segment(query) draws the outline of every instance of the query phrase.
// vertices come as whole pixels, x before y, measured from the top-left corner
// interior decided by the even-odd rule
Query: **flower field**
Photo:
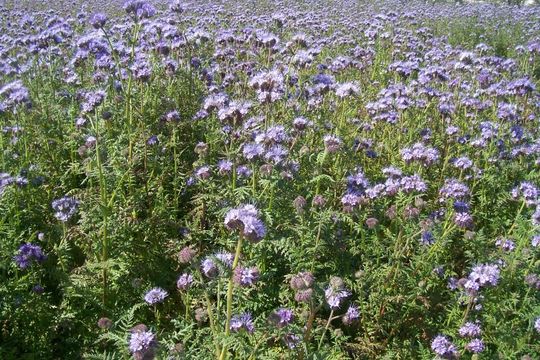
[[[3,1],[0,8],[0,359],[540,359],[540,6],[385,0],[372,2],[319,0],[69,1]]]

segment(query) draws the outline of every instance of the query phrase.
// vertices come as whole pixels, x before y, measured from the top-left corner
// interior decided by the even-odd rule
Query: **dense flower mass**
[[[540,296],[540,5],[531,0],[485,1],[327,1],[307,0],[253,1],[169,0],[61,1],[0,1],[0,314],[2,332],[0,358],[130,358],[137,359],[380,359],[540,358]]]
[[[495,286],[497,285],[500,277],[500,271],[499,267],[495,264],[482,264],[474,267],[469,275],[468,279],[464,285],[466,289],[472,291],[476,291],[483,287],[488,285]]]

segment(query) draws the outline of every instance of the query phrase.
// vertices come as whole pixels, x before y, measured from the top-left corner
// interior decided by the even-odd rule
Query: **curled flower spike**
[[[225,217],[225,226],[229,229],[234,230],[238,230],[249,240],[253,242],[258,242],[266,235],[266,229],[262,221],[258,217],[258,210],[252,205],[244,205],[240,207],[230,210]]]

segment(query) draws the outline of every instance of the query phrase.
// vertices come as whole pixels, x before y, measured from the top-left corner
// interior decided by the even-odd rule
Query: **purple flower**
[[[279,145],[275,145],[268,149],[267,151],[264,155],[264,158],[275,165],[277,165],[283,161],[284,161],[288,154],[288,152],[283,146]]]
[[[532,237],[531,244],[534,247],[538,247],[540,244],[540,235],[535,235]]]
[[[303,117],[298,117],[293,120],[293,126],[296,130],[301,131],[305,130],[307,128],[312,126],[313,124],[314,123],[310,121]]]
[[[356,95],[359,94],[360,90],[358,84],[354,82],[348,82],[336,86],[336,95],[340,98],[344,98],[352,95]]]
[[[26,243],[21,245],[19,249],[18,254],[14,256],[14,260],[17,265],[20,269],[24,269],[28,268],[31,264],[33,260],[40,263],[46,260],[47,256],[43,253],[42,249],[39,245],[35,245],[30,243]]]
[[[244,165],[241,165],[237,167],[236,172],[237,173],[239,177],[245,177],[243,178],[250,177],[252,174],[252,170],[248,167]]]
[[[142,359],[149,359],[153,358],[153,354],[154,350],[157,345],[156,336],[150,331],[146,330],[146,327],[144,326],[145,330],[139,330],[132,332],[129,341],[129,351],[133,354],[135,358]]]
[[[259,218],[258,210],[252,205],[243,205],[237,208],[231,210],[226,214],[225,221],[225,225],[227,228],[232,230],[237,229],[248,239],[255,242],[260,240],[266,235],[266,229],[263,223]]]
[[[264,148],[261,144],[253,143],[248,143],[243,146],[243,155],[245,159],[249,161],[261,156],[264,152]]]
[[[420,242],[423,245],[432,245],[435,241],[433,234],[429,231],[424,231],[423,233],[422,231]]]
[[[151,146],[155,145],[159,143],[159,139],[158,138],[156,135],[151,135],[147,140],[147,145]]]
[[[259,276],[259,270],[255,267],[245,267],[239,266],[235,268],[233,276],[233,281],[238,285],[245,287],[251,286],[255,284],[258,280]]]
[[[93,92],[89,92],[85,94],[84,95],[84,101],[81,105],[81,109],[83,113],[89,113],[95,110],[95,108],[101,104],[104,100],[106,95],[105,91],[101,90],[100,90]]]
[[[458,158],[453,161],[453,165],[457,168],[463,170],[468,169],[472,167],[473,163],[468,157],[462,157]]]
[[[457,213],[466,213],[470,212],[470,205],[465,202],[457,200],[458,201],[455,201],[453,205],[454,209]]]
[[[532,215],[531,217],[531,221],[533,225],[540,225],[540,205],[539,203],[536,207],[535,211]]]
[[[149,18],[155,15],[156,9],[150,4],[145,1],[137,0],[129,0],[124,3],[123,7],[127,14],[132,14],[138,19],[144,19]]]
[[[465,289],[471,292],[476,292],[482,287],[488,285],[496,286],[498,283],[500,275],[500,271],[497,265],[489,264],[482,264],[474,267],[468,277],[468,279],[464,285]]]
[[[229,160],[225,160],[220,160],[217,165],[218,167],[218,171],[220,175],[224,175],[229,173],[232,171],[233,163]]]
[[[277,327],[282,328],[290,324],[294,319],[294,315],[292,310],[287,308],[279,308],[272,313],[269,318],[269,321]]]
[[[57,199],[52,202],[52,207],[55,212],[54,216],[59,220],[63,222],[67,222],[76,212],[79,204],[79,201],[71,197],[62,197],[64,198]]]
[[[357,206],[360,202],[360,197],[354,194],[346,194],[341,198],[341,202],[344,206],[352,208],[353,207]]]
[[[353,305],[350,305],[347,311],[343,316],[342,320],[345,325],[349,325],[356,321],[360,318],[360,312],[357,306]]]
[[[481,329],[480,327],[477,323],[467,322],[459,329],[459,332],[460,336],[465,337],[471,337],[469,338],[477,337],[481,335]]]
[[[234,254],[227,252],[222,251],[215,254],[214,257],[219,260],[222,264],[230,268],[232,268],[234,258]]]
[[[400,152],[404,161],[407,163],[410,163],[414,161],[418,161],[426,165],[430,165],[438,161],[439,157],[439,153],[437,149],[427,147],[421,143],[416,143],[410,148],[403,148]]]
[[[157,287],[152,289],[146,293],[144,298],[147,303],[151,305],[152,305],[163,302],[168,295],[167,291],[161,288]]]
[[[400,178],[403,174],[403,172],[399,169],[395,167],[391,166],[390,166],[382,169],[382,172],[386,177],[391,178]]]
[[[523,182],[517,187],[512,189],[511,194],[514,199],[518,199],[521,196],[528,206],[534,205],[538,203],[538,199],[540,192],[537,187],[533,184],[529,182]]]
[[[254,325],[251,314],[249,313],[245,313],[238,315],[234,315],[231,319],[230,324],[229,326],[231,331],[236,332],[237,332],[243,329],[247,331],[249,333],[253,333],[254,331]]]
[[[214,278],[218,273],[218,269],[216,264],[213,259],[209,258],[205,258],[202,262],[201,265],[201,269],[204,275],[209,278]]]
[[[472,339],[466,346],[466,348],[470,351],[474,353],[478,353],[482,352],[485,348],[485,346],[482,340],[480,339]]]
[[[442,335],[437,335],[433,340],[431,344],[431,348],[435,353],[443,358],[448,359],[456,358],[458,354],[457,348],[446,336]]]
[[[293,349],[297,347],[300,342],[301,342],[302,338],[298,335],[290,333],[284,335],[283,340],[286,345],[289,349]]]
[[[195,176],[199,179],[208,179],[211,175],[211,170],[209,166],[205,165],[198,168],[195,172]]]
[[[242,102],[232,101],[226,105],[223,105],[218,111],[218,118],[223,122],[228,122],[236,125],[241,124],[249,111],[251,107],[251,103],[247,102]]]
[[[189,289],[193,283],[194,281],[194,279],[192,275],[187,273],[183,273],[178,279],[176,284],[178,289],[184,291]]]
[[[340,148],[342,143],[342,141],[339,137],[332,135],[325,135],[323,139],[326,151],[329,153],[333,153],[337,152]]]
[[[366,189],[369,185],[369,180],[365,176],[362,170],[357,170],[356,174],[351,175],[347,177],[347,193],[352,194],[359,195],[363,195]]]
[[[342,303],[342,301],[350,295],[350,294],[351,293],[344,289],[333,287],[335,286],[329,286],[325,291],[325,297],[326,301],[330,307],[330,308],[335,309],[340,307]]]
[[[447,286],[450,290],[456,290],[458,287],[458,279],[454,277],[451,277],[448,279]]]
[[[105,14],[101,13],[96,13],[91,17],[89,23],[90,21],[91,26],[95,28],[95,29],[99,29],[103,27],[105,24],[107,20],[107,16]]]
[[[414,191],[419,192],[424,192],[427,190],[427,186],[425,182],[421,179],[419,175],[415,174],[411,176],[405,176],[399,180],[399,189],[405,193],[409,193]],[[390,189],[389,186],[390,184],[386,183],[386,190],[388,193]]]
[[[539,334],[540,332],[540,317],[537,317],[535,320],[534,324],[534,328]]]
[[[439,194],[442,202],[443,201],[450,198],[455,199],[463,199],[469,195],[469,190],[468,186],[462,183],[455,179],[449,179],[445,181],[444,186],[439,190]]]
[[[509,252],[515,249],[515,242],[509,239],[499,239],[496,241],[496,245],[504,251]]]
[[[470,229],[473,225],[473,220],[472,216],[468,213],[464,212],[457,212],[454,216],[453,220],[455,224],[461,228],[466,229]]]

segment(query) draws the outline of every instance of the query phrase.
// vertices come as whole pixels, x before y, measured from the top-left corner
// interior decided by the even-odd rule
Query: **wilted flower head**
[[[163,302],[168,295],[167,291],[161,288],[157,287],[150,290],[146,293],[144,298],[147,303],[151,305],[152,305]]]
[[[313,284],[315,279],[314,278],[312,273],[310,272],[301,272],[297,274],[292,276],[290,281],[290,285],[293,290],[299,290],[306,289],[310,288]]]
[[[52,207],[55,212],[55,217],[62,222],[66,222],[74,215],[77,210],[79,203],[79,201],[74,198],[70,197],[62,197],[64,198],[57,199],[52,202]]]
[[[325,198],[321,195],[315,195],[313,199],[312,204],[315,207],[323,207],[326,203],[326,202]]]
[[[187,264],[191,262],[195,256],[196,256],[197,252],[195,249],[190,246],[186,246],[179,251],[178,258],[179,262],[183,264]]]
[[[99,328],[103,329],[107,329],[111,328],[113,324],[112,320],[106,317],[103,317],[99,319],[97,324]]]
[[[313,294],[313,289],[311,288],[307,288],[309,289],[304,289],[296,291],[295,296],[295,301],[300,302],[307,302],[311,299]]]

